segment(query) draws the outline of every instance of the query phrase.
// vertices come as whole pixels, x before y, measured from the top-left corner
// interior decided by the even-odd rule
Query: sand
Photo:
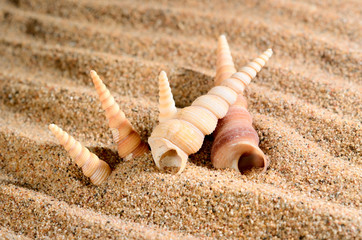
[[[18,239],[47,238],[64,238],[195,239],[285,238],[300,239],[362,239],[362,132],[361,9],[358,0],[320,2],[283,0],[255,2],[247,0],[241,5],[238,0],[222,1],[146,1],[83,1],[1,0],[0,8],[0,238]],[[157,75],[162,70],[167,71],[177,107],[185,107],[212,87],[215,70],[217,38],[223,32],[227,37],[238,69],[268,48],[273,47],[274,55],[250,85],[246,94],[257,131],[261,140],[260,147],[270,159],[270,165],[265,174],[252,173],[244,175],[232,170],[215,170],[209,160],[213,136],[207,136],[202,149],[191,157],[187,167],[181,175],[173,175],[157,170],[150,154],[128,161],[119,158],[89,74],[91,68],[97,71],[143,139],[147,140],[157,122]],[[71,160],[47,128],[49,123],[55,123],[71,134],[112,167],[112,174],[106,183],[97,187],[92,185]]]

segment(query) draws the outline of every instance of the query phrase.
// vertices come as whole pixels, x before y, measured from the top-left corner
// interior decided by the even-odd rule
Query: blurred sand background
[[[339,239],[362,238],[362,138],[361,121],[362,117],[361,70],[362,8],[359,0],[337,1],[248,0],[152,1],[18,0],[0,0],[0,237],[19,238],[94,238],[98,237],[140,239],[205,239],[209,238],[228,239],[251,238]],[[238,69],[268,48],[273,47],[274,55],[250,85],[247,92],[249,108],[261,141],[260,146],[270,159],[270,165],[266,173],[243,175],[231,170],[215,170],[210,163],[212,136],[208,136],[200,152],[191,156],[187,168],[178,176],[160,172],[154,165],[151,154],[129,162],[119,158],[89,74],[90,69],[96,70],[145,141],[157,123],[157,76],[162,69],[168,73],[177,106],[184,107],[211,88],[215,71],[217,37],[224,32],[227,36],[236,65]],[[49,123],[56,123],[111,165],[113,172],[106,183],[98,187],[93,186],[71,160],[47,128]]]

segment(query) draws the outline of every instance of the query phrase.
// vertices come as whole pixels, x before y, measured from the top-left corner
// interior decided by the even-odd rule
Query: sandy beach
[[[362,20],[361,4],[359,0],[317,2],[310,0],[219,1],[133,0],[120,1],[52,0],[0,0],[0,239],[68,239],[72,238],[87,239],[293,239],[362,239],[362,51]],[[181,175],[174,175],[157,170],[150,153],[129,161],[119,158],[103,111],[89,74],[90,69],[97,71],[144,142],[158,123],[158,75],[162,69],[167,72],[177,108],[189,106],[192,101],[209,90],[214,85],[217,39],[221,33],[227,36],[237,70],[271,46],[275,54],[248,87],[246,93],[250,112],[260,139],[260,147],[271,162],[265,174],[254,172],[244,175],[229,169],[214,169],[209,158],[214,136],[207,136],[200,151],[190,156],[187,167]],[[111,166],[113,172],[105,184],[94,186],[82,173],[48,129],[49,123],[55,123],[73,136]]]

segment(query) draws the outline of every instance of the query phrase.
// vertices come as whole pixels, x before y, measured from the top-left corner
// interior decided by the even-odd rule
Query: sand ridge
[[[362,107],[361,43],[360,18],[357,1],[335,1],[314,3],[310,1],[263,1],[258,4],[251,0],[222,2],[216,1],[187,1],[183,4],[173,0],[155,1],[79,1],[1,0],[0,5],[0,109],[0,236],[6,234],[15,238],[87,238],[174,239],[212,238],[223,239],[257,238],[356,239],[361,238],[362,214],[362,170],[362,132],[361,127]],[[200,152],[193,154],[183,174],[176,176],[161,172],[156,168],[150,154],[132,161],[119,159],[103,112],[89,75],[89,70],[95,69],[145,141],[157,123],[157,75],[162,70],[167,71],[177,107],[186,107],[197,97],[207,92],[214,82],[217,35],[226,32],[236,66],[240,67],[269,47],[273,48],[275,54],[249,86],[247,96],[255,127],[261,140],[260,146],[271,162],[266,174],[259,175],[255,173],[243,176],[232,170],[215,170],[210,163],[211,136],[207,136]],[[109,163],[113,171],[108,181],[100,187],[94,187],[75,165],[47,128],[48,123],[55,123],[71,134],[101,158]]]

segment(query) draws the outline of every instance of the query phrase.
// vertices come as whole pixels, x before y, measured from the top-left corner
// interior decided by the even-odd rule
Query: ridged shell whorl
[[[111,170],[108,164],[102,160],[99,159],[96,155],[92,153],[85,147],[81,143],[77,141],[71,136],[56,125],[50,123],[49,128],[74,161],[78,166],[82,168],[84,175],[90,178],[91,182],[96,185],[99,185],[106,181],[110,174],[111,174]]]
[[[228,78],[233,74],[236,72],[236,71],[228,43],[226,39],[225,35],[221,35],[218,40],[217,55],[216,72],[215,81],[215,85],[219,85],[222,81]]]
[[[167,120],[172,118],[176,113],[177,111],[169,83],[166,73],[162,70],[159,76],[159,122],[163,122]]]
[[[222,86],[226,86],[232,89],[239,94],[243,93],[243,92],[245,88],[262,68],[272,55],[273,53],[271,49],[268,49],[258,57],[256,58],[245,66],[238,72],[235,73],[230,77],[224,80],[219,84]],[[241,91],[239,90],[242,89]]]
[[[143,155],[144,153],[148,151],[148,147],[145,143],[141,141],[139,134],[134,130],[131,124],[125,116],[124,112],[120,110],[119,105],[115,101],[113,97],[102,81],[93,69],[90,73],[95,87],[100,99],[103,110],[105,110],[105,114],[107,119],[113,135],[114,141],[117,145],[118,154],[122,158],[129,156],[135,157]]]
[[[162,122],[155,127],[148,141],[156,166],[161,169],[168,168],[176,169],[180,173],[184,170],[189,155],[197,152],[201,147],[204,140],[204,136],[210,134],[215,130],[218,120],[224,117],[228,111],[229,107],[236,101],[237,95],[242,93],[251,80],[261,68],[272,54],[272,50],[268,50],[259,57],[245,67],[239,72],[234,73],[231,77],[222,81],[219,86],[214,87],[205,95],[199,97],[188,107],[181,109],[175,114],[173,118]]]
[[[259,140],[257,133],[252,125],[252,118],[247,109],[247,103],[245,98],[241,95],[239,95],[236,102],[230,107],[226,116],[221,121],[220,119],[214,134],[215,137],[211,152],[211,159],[214,167],[217,168],[228,168],[227,167],[235,169],[242,173],[253,168],[261,168],[264,172],[269,164],[264,154],[258,146]]]

